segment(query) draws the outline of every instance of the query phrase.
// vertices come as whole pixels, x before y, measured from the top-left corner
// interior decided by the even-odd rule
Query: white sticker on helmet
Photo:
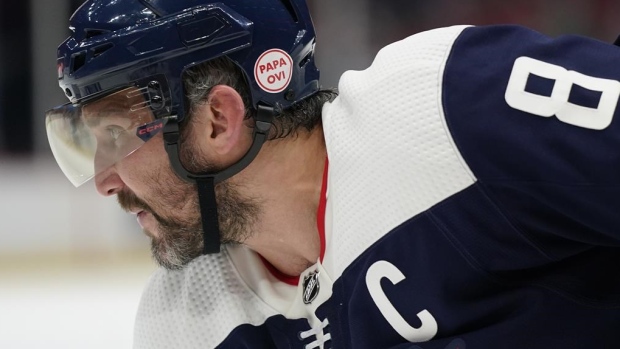
[[[258,59],[255,65],[254,71],[255,79],[261,89],[269,93],[279,93],[286,89],[291,81],[293,69],[293,61],[289,54],[282,50],[278,49],[271,49],[264,52]]]

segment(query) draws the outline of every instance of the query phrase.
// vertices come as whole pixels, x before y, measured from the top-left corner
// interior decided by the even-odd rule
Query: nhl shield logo
[[[303,300],[304,304],[310,304],[317,296],[319,292],[320,286],[318,276],[319,278],[319,271],[310,272],[307,276],[305,276],[302,284],[303,286]]]

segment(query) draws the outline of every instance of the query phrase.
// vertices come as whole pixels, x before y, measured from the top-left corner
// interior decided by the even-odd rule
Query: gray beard
[[[160,266],[170,270],[177,270],[182,268],[194,259],[202,255],[204,242],[202,236],[203,232],[197,196],[195,194],[191,207],[196,213],[192,218],[184,221],[177,219],[167,219],[152,213],[160,225],[161,237],[152,239],[151,248],[153,257]],[[251,228],[256,221],[260,211],[260,206],[256,200],[242,197],[230,184],[224,182],[216,186],[216,195],[220,232],[220,243],[225,244],[241,244],[254,234]]]

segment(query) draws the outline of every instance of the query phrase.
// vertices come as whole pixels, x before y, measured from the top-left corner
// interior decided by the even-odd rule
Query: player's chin
[[[200,251],[188,246],[182,246],[170,244],[164,239],[152,237],[151,244],[151,250],[152,256],[156,263],[162,267],[169,270],[179,270],[183,268],[192,261],[192,260],[201,255]]]

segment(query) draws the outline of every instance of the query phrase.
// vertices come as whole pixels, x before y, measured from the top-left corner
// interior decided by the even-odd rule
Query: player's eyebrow
[[[133,90],[129,90],[119,93],[121,94],[113,94],[82,108],[82,116],[87,126],[92,127],[96,127],[101,123],[101,119],[110,115],[121,115],[129,117],[131,111],[131,107],[139,103],[144,103],[144,98],[141,94],[132,95]],[[88,115],[88,118],[83,116]]]
[[[111,115],[120,115],[127,114],[128,110],[123,108],[114,107],[110,108],[98,108],[98,110],[94,112],[82,113],[82,118],[87,126],[92,127],[97,127],[101,123],[102,119]]]

